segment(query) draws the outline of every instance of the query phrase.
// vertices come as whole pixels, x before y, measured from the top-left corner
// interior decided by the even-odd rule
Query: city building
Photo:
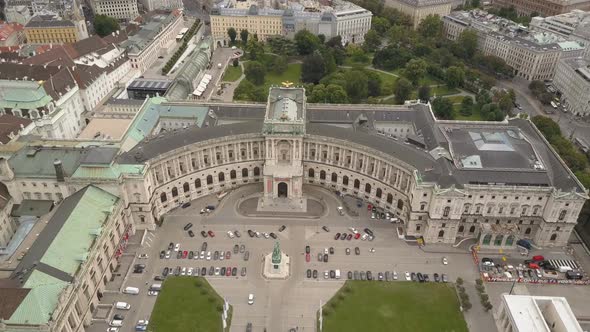
[[[74,192],[69,193],[51,217],[9,278],[2,280],[3,286],[0,290],[0,300],[3,304],[1,314],[0,331],[84,331],[91,323],[93,313],[117,265],[117,260],[126,244],[129,233],[134,232],[128,218],[122,212],[123,207],[120,198],[102,189],[89,185]],[[53,171],[59,177],[65,166],[56,161]],[[88,160],[88,162],[104,162],[110,154],[104,149],[99,153],[104,160]],[[42,166],[37,170],[42,170],[48,168]]]
[[[184,7],[182,0],[142,0],[140,1],[143,6],[144,10],[149,11],[160,9],[172,10],[177,9],[183,9]]]
[[[46,20],[39,17],[35,17],[28,22],[24,27],[27,42],[31,44],[47,44],[74,43],[81,39],[76,25],[72,21],[66,20]]]
[[[475,30],[478,35],[478,46],[480,51],[487,55],[493,55],[502,59],[514,69],[514,74],[528,80],[548,80],[553,78],[558,60],[564,58],[570,58],[582,56],[585,52],[587,46],[579,42],[566,39],[553,33],[532,31],[512,21],[492,15],[480,10],[459,11],[446,15],[443,19],[443,29],[446,37],[451,40],[457,40],[463,31],[467,29]]]
[[[441,17],[448,15],[456,4],[454,0],[387,0],[384,5],[394,8],[411,17],[414,28],[417,28],[421,21],[429,15],[437,15]]]
[[[553,79],[553,85],[557,90],[561,92],[561,99],[563,106],[574,114],[580,116],[586,116],[590,115],[590,61],[579,58],[561,59],[557,65],[555,76]]]
[[[0,144],[6,144],[8,143],[18,136],[19,133],[32,122],[30,119],[25,118],[12,115],[8,114],[0,115]]]
[[[590,12],[581,10],[573,10],[573,11],[555,16],[543,17],[539,16],[533,17],[530,23],[531,28],[537,31],[547,31],[562,36],[567,39],[579,42],[587,46],[586,47],[585,57],[590,54]]]
[[[139,16],[138,5],[137,0],[92,0],[90,2],[95,14],[106,15],[117,19],[123,21],[130,21],[135,19]]]
[[[524,15],[529,16],[534,13],[541,16],[551,16],[569,12],[576,9],[585,10],[590,10],[590,0],[491,0],[493,7],[514,7],[518,15]]]
[[[323,34],[327,40],[333,37],[340,36],[343,43],[363,43],[365,35],[371,27],[372,12],[347,1],[337,0],[332,2],[330,6],[322,6],[317,2],[315,7],[309,8],[294,2],[287,2],[284,9],[260,8],[256,5],[251,5],[246,9],[239,1],[229,7],[213,7],[210,15],[212,35],[217,43],[228,46],[229,38],[227,32],[229,28],[234,28],[238,33],[242,30],[247,30],[252,34],[257,34],[259,40],[265,40],[273,36],[281,36],[292,38],[299,30],[307,30],[315,34]]]
[[[181,29],[184,28],[183,17],[179,10],[167,11],[158,10],[148,13],[145,17],[145,23],[140,25],[140,29],[133,34],[128,35],[128,39],[124,41],[119,45],[126,49],[132,68],[136,69],[142,74],[153,65],[159,56],[163,56],[167,48],[171,45],[176,42],[176,37]]]
[[[26,5],[20,4],[16,4],[9,2],[4,9],[5,16],[7,22],[12,22],[17,23],[22,25],[26,25],[32,16],[30,9]]]
[[[129,99],[138,99],[143,100],[147,97],[164,96],[168,89],[172,83],[172,80],[162,79],[152,79],[138,78],[131,82],[126,88]]]
[[[25,36],[24,31],[24,26],[18,23],[2,23],[0,20],[0,47],[17,46],[24,43]]]
[[[295,199],[288,204],[304,209],[299,201],[309,185],[320,186],[356,197],[392,214],[405,235],[423,238],[426,243],[452,243],[465,238],[482,237],[481,248],[515,248],[518,239],[529,239],[537,245],[545,247],[561,247],[567,243],[582,207],[588,196],[585,189],[530,120],[517,118],[487,123],[435,120],[429,105],[419,103],[400,106],[350,105],[331,106],[307,104],[302,88],[273,88],[270,92],[268,104],[227,104],[172,101],[159,97],[113,105],[101,112],[102,126],[122,115],[127,126],[104,136],[97,126],[84,144],[52,139],[21,140],[1,146],[0,177],[16,204],[36,196],[59,201],[90,183],[118,196],[122,201],[124,212],[137,229],[154,229],[158,219],[183,203],[245,185],[265,181],[264,197]],[[87,146],[108,146],[115,150],[106,162],[90,162],[105,155],[102,151]],[[56,159],[63,162],[63,171],[55,172],[52,165]]]
[[[14,220],[11,216],[13,202],[8,190],[4,184],[0,183],[0,251],[8,246],[9,243],[16,231],[17,226]],[[3,117],[0,117],[1,122]]]
[[[501,297],[501,302],[497,312],[496,324],[499,332],[581,332],[583,331],[565,297],[514,295],[503,294]]]

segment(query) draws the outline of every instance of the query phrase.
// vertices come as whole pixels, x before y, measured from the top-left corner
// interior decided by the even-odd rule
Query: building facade
[[[553,16],[545,17],[533,17],[530,23],[531,28],[537,31],[543,31],[553,33],[561,36],[567,39],[579,42],[586,47],[584,56],[587,57],[590,55],[590,12],[576,9],[570,12]]]
[[[95,14],[106,15],[117,19],[123,21],[129,21],[133,20],[139,16],[138,6],[136,0],[94,0],[90,2],[94,10]]]
[[[72,43],[76,42],[80,39],[77,27],[73,22],[66,20],[58,21],[52,20],[48,21],[44,20],[31,20],[26,24],[24,29],[27,41],[30,44],[51,44]]]
[[[394,8],[411,17],[414,28],[417,28],[421,21],[429,15],[437,15],[441,17],[448,15],[455,4],[453,0],[387,0],[384,5]]]
[[[514,7],[519,15],[524,15],[529,16],[534,13],[536,13],[541,16],[551,16],[569,12],[576,9],[585,10],[590,10],[590,0],[493,0],[491,4],[495,7],[506,7],[504,8]]]
[[[142,0],[141,2],[143,6],[145,11],[151,11],[159,9],[171,10],[178,9],[183,9],[184,7],[182,0]]]
[[[590,85],[590,62],[581,58],[571,58],[569,59],[563,59],[558,62],[554,79],[553,80],[553,85],[557,90],[561,92],[561,100],[564,106],[575,115],[580,116],[586,116],[590,115]]]
[[[30,9],[25,5],[8,3],[4,9],[5,14],[7,22],[12,22],[17,23],[22,25],[26,25],[32,16]]]

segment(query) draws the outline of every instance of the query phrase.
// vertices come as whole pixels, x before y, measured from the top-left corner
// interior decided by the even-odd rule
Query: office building
[[[576,9],[590,11],[590,0],[491,0],[493,7],[506,7],[504,8],[514,7],[518,15],[525,15],[529,16],[534,13],[541,16],[551,16],[566,13]]]
[[[131,21],[135,19],[139,16],[138,5],[137,0],[93,0],[90,2],[94,10],[95,14],[106,15],[117,19],[123,21]]]
[[[35,17],[26,24],[24,29],[27,41],[27,43],[34,44],[50,44],[73,43],[78,41],[81,39],[76,26],[72,21],[66,20],[46,20],[39,17]]]
[[[553,80],[553,85],[561,94],[561,102],[566,109],[573,114],[579,116],[590,116],[590,61],[580,58],[569,58],[560,60],[557,65],[555,76]]]
[[[386,0],[385,5],[396,9],[407,15],[411,18],[414,28],[417,28],[421,21],[429,15],[437,15],[442,18],[444,16],[450,13],[452,8],[456,5],[454,0]]]

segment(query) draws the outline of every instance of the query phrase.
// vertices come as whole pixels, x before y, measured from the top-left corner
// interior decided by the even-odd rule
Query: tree
[[[376,72],[371,70],[368,70],[364,72],[367,77],[368,81],[367,82],[367,86],[368,96],[377,97],[375,96],[380,96],[382,91],[382,80],[380,75]]]
[[[233,59],[232,63],[233,67],[237,67],[239,65],[239,61],[238,58],[234,58],[236,59]]]
[[[458,87],[462,85],[465,78],[465,73],[463,69],[459,67],[455,66],[452,66],[447,69],[445,77],[445,83],[446,81],[448,87],[450,88],[454,88]]]
[[[537,97],[546,91],[545,85],[542,81],[536,80],[535,80],[531,82],[528,87],[532,94]]]
[[[430,14],[423,19],[420,23],[418,27],[418,33],[424,38],[436,40],[440,40],[443,35],[442,33],[443,29],[443,23],[439,15]]]
[[[373,29],[382,35],[383,34],[391,27],[390,22],[386,19],[381,17],[375,16],[372,19],[371,23],[372,25],[371,29]]]
[[[461,106],[460,113],[464,116],[469,116],[471,115],[473,110],[474,104],[473,98],[470,96],[465,96],[462,101]]]
[[[280,74],[284,73],[287,69],[288,67],[287,58],[284,56],[278,56],[274,58],[273,63],[272,69],[274,73]]]
[[[320,45],[320,41],[318,37],[309,31],[304,29],[296,33],[294,38],[297,49],[300,55],[308,55],[313,53]]]
[[[362,63],[367,63],[369,59],[365,51],[360,47],[354,44],[349,44],[346,48],[346,54],[350,57],[353,62]]]
[[[370,29],[365,35],[365,41],[364,39],[363,49],[368,52],[373,52],[379,48],[381,44],[381,38],[379,34],[376,30]]]
[[[344,78],[346,83],[345,88],[347,94],[350,98],[353,103],[356,103],[368,97],[368,79],[367,75],[363,72],[359,70],[351,70],[344,73]]]
[[[394,89],[395,99],[398,104],[402,104],[403,102],[409,98],[413,89],[411,82],[407,80],[408,79],[402,77],[398,79],[395,85]]]
[[[427,63],[421,59],[411,59],[406,65],[404,69],[404,76],[410,80],[414,85],[417,85],[421,79],[425,76],[427,67]]]
[[[266,74],[266,70],[265,66],[261,63],[257,61],[251,61],[246,63],[245,74],[246,79],[256,85],[261,85],[264,83],[264,79]]]
[[[437,117],[437,118],[444,119],[453,119],[453,105],[451,101],[447,98],[438,97],[433,100],[432,105],[432,106],[434,113]]]
[[[260,60],[264,52],[264,48],[261,42],[258,41],[254,39],[249,39],[245,47],[246,54],[247,54],[249,59],[252,60]]]
[[[400,48],[396,46],[391,45],[375,52],[372,63],[374,67],[387,70],[392,70],[400,68],[406,65],[409,60],[410,60],[411,56],[410,52],[404,48]]]
[[[330,103],[338,103],[340,104],[349,103],[349,99],[343,87],[338,85],[333,84],[329,84],[331,85],[328,85],[326,89],[327,89],[328,99]]]
[[[314,53],[305,57],[302,64],[302,68],[301,81],[308,83],[313,83],[317,84],[324,75],[325,73],[325,65],[324,60],[319,52],[314,52]]]
[[[541,116],[533,116],[532,121],[542,134],[546,137],[548,141],[552,141],[554,137],[558,137],[562,135],[559,125],[549,117]]]
[[[459,36],[457,44],[462,51],[460,55],[465,59],[471,59],[475,54],[477,50],[478,42],[478,37],[475,31],[470,29],[466,29]]]
[[[429,101],[430,97],[430,92],[431,94],[430,87],[427,85],[422,85],[418,90],[418,97],[421,101],[425,102]]]
[[[335,36],[328,40],[325,44],[327,47],[334,48],[343,48],[341,36]]]
[[[240,31],[240,38],[244,45],[247,45],[248,41],[248,39],[249,33],[247,29],[245,29]]]
[[[231,28],[228,28],[227,32],[230,39],[230,44],[234,44],[236,40],[237,36],[237,32],[234,27],[229,27]]]
[[[120,29],[119,24],[116,19],[105,15],[96,15],[94,21],[94,27],[95,31],[99,36],[103,37],[108,35]]]
[[[334,50],[329,48],[323,48],[320,50],[320,54],[321,54],[323,59],[324,59],[325,70],[325,74],[328,74],[334,72],[337,68],[337,64],[333,55],[334,54]]]

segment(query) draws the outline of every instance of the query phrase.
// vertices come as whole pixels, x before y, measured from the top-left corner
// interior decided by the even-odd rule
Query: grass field
[[[234,67],[234,66],[230,64],[227,68],[224,74],[223,81],[229,82],[233,82],[237,80],[241,77],[242,73],[241,66]]]
[[[323,331],[327,332],[370,331],[387,331],[454,332],[468,332],[467,326],[462,314],[458,309],[459,305],[455,292],[450,284],[436,283],[391,282],[361,281],[347,281],[343,287],[324,307]]]
[[[294,83],[299,83],[301,78],[301,63],[293,63],[288,65],[288,67],[286,71],[280,75],[273,72],[268,72],[265,77],[265,86],[268,87],[271,85],[281,85],[282,82],[288,81]]]
[[[480,113],[479,110],[473,110],[471,115],[469,116],[465,116],[460,113],[461,106],[460,104],[456,104],[454,105],[453,106],[453,115],[455,120],[476,121],[486,121],[486,120],[482,118]]]
[[[158,297],[153,312],[150,318],[150,323],[148,331],[155,332],[183,332],[190,331],[219,332],[223,331],[222,327],[221,316],[223,300],[215,291],[204,278],[196,277],[168,277],[163,284],[163,288]],[[231,321],[231,307],[230,314],[228,325]]]

